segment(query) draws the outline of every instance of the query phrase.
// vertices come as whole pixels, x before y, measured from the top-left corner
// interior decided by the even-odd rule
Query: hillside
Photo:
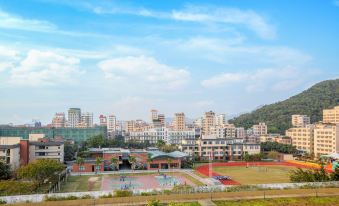
[[[248,128],[257,123],[262,121],[268,123],[269,132],[274,133],[278,132],[284,135],[284,131],[290,127],[291,127],[291,114],[303,114],[307,115],[311,117],[311,122],[322,121],[322,110],[327,108],[331,108],[339,104],[339,79],[335,80],[329,80],[321,82],[316,84],[310,88],[297,95],[293,96],[286,100],[272,104],[266,105],[249,113],[243,114],[230,120],[229,122],[233,123],[237,126]]]

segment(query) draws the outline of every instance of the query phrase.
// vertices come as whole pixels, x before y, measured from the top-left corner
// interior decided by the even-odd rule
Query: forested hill
[[[269,132],[274,133],[278,132],[279,133],[284,134],[285,130],[291,127],[291,114],[303,114],[307,115],[311,117],[311,122],[322,121],[322,110],[327,108],[331,108],[339,104],[339,79],[335,80],[329,80],[321,82],[316,84],[310,88],[297,95],[293,96],[286,100],[272,104],[264,106],[249,113],[243,114],[230,120],[229,122],[234,124],[239,127],[243,127],[248,128],[255,124],[259,122],[264,122],[268,124],[268,128]]]

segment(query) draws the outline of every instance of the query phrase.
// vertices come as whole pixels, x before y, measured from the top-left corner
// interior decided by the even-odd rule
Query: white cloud
[[[251,92],[272,90],[270,91],[285,91],[293,89],[302,84],[311,75],[316,74],[312,72],[308,73],[302,69],[290,66],[285,67],[277,68],[260,69],[253,71],[248,71],[228,73],[223,73],[204,80],[201,83],[202,86],[208,88],[217,88],[231,85],[234,87],[244,87],[246,91]]]
[[[104,73],[106,78],[110,79],[119,80],[127,80],[134,83],[139,82],[143,82],[149,84],[156,84],[164,86],[168,88],[176,88],[181,86],[185,84],[188,80],[190,76],[189,72],[187,70],[174,68],[162,63],[158,62],[155,58],[151,57],[143,56],[128,56],[126,57],[120,57],[108,59],[103,61],[99,62],[98,66]]]
[[[0,28],[26,30],[31,31],[48,32],[57,30],[57,27],[53,24],[49,22],[33,19],[26,19],[19,16],[16,16],[0,10]]]
[[[0,72],[13,68],[15,61],[18,57],[18,52],[14,50],[7,47],[0,46]]]
[[[268,39],[272,39],[276,37],[276,32],[274,27],[267,23],[267,21],[261,16],[255,12],[251,10],[242,10],[234,8],[224,8],[226,7],[221,8],[207,7],[189,6],[184,10],[172,11],[172,18],[176,20],[197,22],[204,23],[219,23],[226,24],[243,25],[256,33],[262,38]]]
[[[72,84],[76,82],[76,78],[78,75],[83,73],[79,68],[80,60],[76,58],[72,57],[65,56],[49,51],[30,50],[27,55],[27,57],[20,62],[19,65],[11,70],[11,75],[9,83],[13,85],[26,86],[53,86],[65,84]]]
[[[279,65],[286,64],[286,63],[296,65],[306,64],[312,60],[312,57],[305,53],[301,51],[291,48],[283,46],[257,46],[253,45],[249,46],[243,44],[241,37],[226,40],[222,39],[214,38],[198,37],[194,37],[188,40],[183,40],[176,42],[171,42],[172,46],[176,46],[179,50],[190,53],[215,62],[226,64],[234,64],[234,62],[244,62],[244,61],[257,64],[264,63]]]

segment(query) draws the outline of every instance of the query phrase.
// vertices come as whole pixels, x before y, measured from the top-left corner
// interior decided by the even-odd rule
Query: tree
[[[268,158],[273,159],[278,159],[279,155],[279,152],[274,151],[270,151],[267,155]]]
[[[27,165],[22,167],[17,170],[17,174],[19,178],[27,179],[33,181],[34,181],[40,184],[45,180],[54,176],[65,168],[63,164],[56,160],[48,159],[40,159],[38,160],[33,161],[35,162],[30,163]]]
[[[131,165],[131,169],[134,170],[135,170],[136,163],[137,161],[135,156],[130,156],[129,159],[129,161]]]
[[[65,143],[64,148],[64,157],[65,161],[71,161],[75,159],[76,145],[72,145],[68,143]]]
[[[172,162],[172,160],[173,159],[169,158],[167,160],[168,165],[168,169],[171,169],[171,166],[170,166]]]
[[[81,167],[84,163],[84,161],[85,163],[84,158],[80,157],[77,157],[76,162],[78,164],[79,170],[79,175],[81,175]]]
[[[243,154],[243,160],[246,162],[250,161],[250,154],[249,156],[248,152],[245,152],[244,156]]]
[[[147,163],[149,164],[153,162],[152,156],[149,152],[147,156]]]
[[[114,169],[117,169],[115,168],[119,169],[119,165],[118,162],[119,164],[119,159],[115,157],[112,157],[111,160],[111,164]]]
[[[99,157],[97,157],[96,160],[95,164],[96,168],[96,174],[100,169],[101,165],[103,161],[103,158]]]
[[[1,161],[0,162],[0,180],[6,180],[11,178],[11,170],[9,165]]]
[[[94,148],[103,147],[107,146],[107,140],[104,136],[100,134],[101,135],[97,135],[90,138],[86,141],[87,146],[90,147]]]
[[[160,148],[159,149],[166,145],[166,142],[162,140],[158,140],[156,144],[156,147]]]

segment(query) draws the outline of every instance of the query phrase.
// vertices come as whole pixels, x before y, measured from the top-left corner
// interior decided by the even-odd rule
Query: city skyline
[[[175,1],[167,2],[147,1],[143,2],[123,1],[76,1],[30,0],[0,2],[0,88],[2,99],[0,103],[0,124],[6,124],[12,122],[16,124],[30,123],[32,119],[37,119],[45,123],[50,122],[55,112],[65,111],[70,107],[78,107],[94,113],[96,122],[100,114],[114,114],[121,119],[148,119],[150,109],[155,108],[168,116],[178,112],[184,112],[187,117],[195,118],[207,111],[212,110],[218,113],[226,113],[228,117],[252,110],[261,105],[283,100],[300,92],[319,81],[338,78],[338,61],[337,54],[339,29],[339,1],[296,1],[272,2],[266,1],[262,5],[249,1],[210,1],[208,5],[202,1]]]

